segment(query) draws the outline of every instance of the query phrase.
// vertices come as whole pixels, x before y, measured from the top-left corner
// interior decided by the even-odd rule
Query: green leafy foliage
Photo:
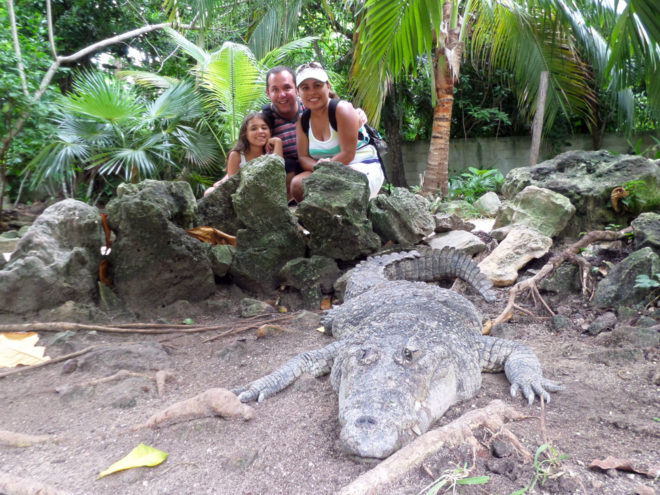
[[[457,199],[463,199],[471,204],[485,193],[491,191],[496,191],[504,181],[504,176],[498,169],[492,169],[480,170],[474,167],[468,167],[468,171],[450,178],[449,192],[451,197]]]
[[[442,489],[444,494],[450,492],[457,493],[458,486],[465,485],[481,485],[486,484],[490,480],[490,476],[485,476],[469,477],[470,472],[466,466],[456,466],[456,468],[444,471],[439,477],[420,491],[418,495],[437,495]]]
[[[660,158],[660,140],[654,136],[650,136],[655,143],[647,147],[643,148],[642,139],[643,138],[639,138],[635,144],[631,143],[628,139],[629,151],[631,154],[643,156],[650,159],[656,159]]]
[[[561,462],[569,457],[564,454],[560,454],[556,448],[551,443],[544,443],[536,450],[533,463],[535,471],[533,478],[525,488],[515,491],[510,495],[521,495],[535,493],[534,490],[537,484],[544,485],[550,477],[557,474],[561,467]]]
[[[95,176],[119,176],[126,180],[136,181],[145,177],[173,178],[188,166],[204,169],[213,165],[218,159],[218,148],[211,136],[199,125],[204,115],[202,102],[191,83],[185,81],[174,84],[151,101],[144,97],[136,88],[101,72],[82,72],[76,80],[73,93],[59,101],[58,131],[55,139],[33,160],[34,172],[32,182],[33,188],[52,181],[63,184],[66,195],[74,195],[80,181],[89,182],[89,187],[85,199],[91,199]]]
[[[655,276],[650,276],[646,274],[641,274],[636,277],[634,288],[651,289],[655,289],[660,288],[660,274],[655,274]]]

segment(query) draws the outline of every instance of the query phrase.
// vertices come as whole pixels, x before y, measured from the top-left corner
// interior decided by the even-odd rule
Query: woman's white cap
[[[304,64],[300,66],[296,69],[296,83],[299,87],[301,83],[308,79],[314,79],[319,81],[325,83],[329,82],[329,78],[327,72],[323,69],[321,65],[316,62],[309,62],[311,63]]]

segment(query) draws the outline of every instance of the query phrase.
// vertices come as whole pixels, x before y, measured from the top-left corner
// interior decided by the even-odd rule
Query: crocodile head
[[[415,332],[382,332],[378,331],[363,339],[351,339],[335,361],[332,376],[333,385],[338,392],[339,406],[339,420],[342,428],[340,438],[341,446],[347,453],[361,457],[374,458],[385,458],[428,429],[458,399],[458,369],[453,354],[442,339],[418,339]],[[406,324],[414,326],[408,316]]]

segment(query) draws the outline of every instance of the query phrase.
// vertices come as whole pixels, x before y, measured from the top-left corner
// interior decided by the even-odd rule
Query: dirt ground
[[[332,339],[316,331],[314,318],[297,319],[293,318],[277,323],[285,330],[258,339],[254,328],[216,339],[224,330],[186,334],[149,335],[104,333],[96,331],[42,332],[40,343],[51,358],[101,344],[132,343],[130,349],[142,348],[136,343],[149,344],[139,353],[86,353],[74,359],[0,378],[0,430],[36,435],[54,435],[56,439],[23,448],[0,444],[0,473],[38,481],[71,494],[89,495],[174,494],[333,494],[376,465],[352,459],[338,449],[337,400],[327,377],[317,379],[305,375],[277,396],[255,406],[255,418],[248,421],[210,417],[166,424],[156,429],[131,430],[158,410],[214,387],[230,388],[269,373],[299,352],[324,346]],[[468,466],[470,476],[490,476],[486,485],[458,485],[455,494],[512,494],[538,480],[534,489],[517,493],[582,494],[660,494],[660,481],[639,472],[660,468],[660,415],[658,347],[634,354],[583,331],[595,316],[578,296],[557,296],[547,301],[570,319],[570,326],[555,331],[549,317],[533,317],[520,312],[497,334],[529,344],[539,356],[546,377],[560,381],[566,389],[554,394],[543,415],[539,401],[530,406],[519,397],[511,399],[504,374],[486,375],[479,395],[450,409],[437,426],[450,423],[465,412],[486,406],[492,399],[501,399],[528,417],[506,424],[508,428],[531,455],[547,441],[557,465],[549,466],[548,456],[540,455],[549,474],[544,477],[501,432],[478,430],[476,434],[483,447],[474,454],[466,447],[443,449],[395,484],[377,492],[387,494],[418,494],[435,478],[457,471],[456,466]],[[157,467],[130,469],[97,480],[97,475],[142,442],[170,454],[166,461]],[[232,315],[208,313],[195,316],[195,323],[243,328],[249,320]],[[505,305],[509,290],[498,289],[498,302],[489,306],[468,294],[487,319],[497,316]],[[627,461],[633,471],[589,469],[590,463],[610,456]],[[159,397],[153,378],[157,370],[166,370],[174,376]],[[140,374],[93,385],[88,382],[114,374],[124,368]],[[527,307],[538,315],[542,310]]]

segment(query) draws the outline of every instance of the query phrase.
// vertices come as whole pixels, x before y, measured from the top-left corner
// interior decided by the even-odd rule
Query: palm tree
[[[33,187],[53,179],[61,184],[66,196],[73,197],[77,192],[77,178],[87,170],[91,175],[86,198],[90,201],[96,175],[118,175],[135,183],[141,178],[158,176],[163,173],[169,177],[181,171],[186,164],[203,168],[212,165],[218,158],[218,147],[209,135],[195,128],[203,116],[203,106],[191,83],[185,81],[174,84],[152,101],[148,101],[139,95],[135,88],[101,72],[83,72],[76,78],[72,93],[59,102],[58,135],[32,162],[36,169],[32,181]]]
[[[424,58],[434,84],[434,122],[423,189],[427,192],[447,192],[448,166],[448,148],[454,85],[459,71],[466,29],[474,27],[471,37],[475,50],[490,57],[493,62],[507,65],[513,69],[522,109],[530,115],[538,92],[540,71],[546,70],[551,74],[548,91],[549,111],[545,113],[545,121],[550,123],[558,111],[576,113],[594,124],[595,89],[589,76],[590,69],[580,56],[579,39],[586,43],[586,37],[577,36],[569,18],[570,12],[580,12],[570,1],[548,0],[501,0],[495,3],[484,0],[413,0],[365,0],[357,20],[355,50],[352,69],[352,80],[358,97],[368,114],[377,120],[386,91],[388,78],[398,79],[415,70],[420,58]],[[650,69],[657,72],[658,45],[631,11],[626,16],[620,15],[613,31],[618,35],[608,39],[606,45],[611,48],[606,68],[620,70],[620,80],[631,81],[632,67],[623,63],[621,43],[644,55]],[[647,13],[649,27],[657,29],[658,20],[651,7],[652,0],[635,0],[627,6]],[[657,77],[647,88],[653,104],[660,103]],[[583,51],[585,58],[590,54]]]
[[[190,69],[199,87],[203,88],[203,100],[208,112],[221,122],[220,133],[225,137],[224,141],[230,144],[236,141],[243,117],[251,111],[258,109],[268,101],[265,91],[265,74],[269,68],[276,65],[292,51],[309,47],[316,37],[307,37],[296,40],[271,50],[258,60],[248,46],[232,42],[225,42],[217,50],[207,51],[172,29],[165,29],[180,49],[195,60],[195,65]],[[130,77],[138,82],[152,87],[167,88],[176,81],[170,78],[165,78],[156,74],[136,71],[122,71],[117,74],[121,77]]]

